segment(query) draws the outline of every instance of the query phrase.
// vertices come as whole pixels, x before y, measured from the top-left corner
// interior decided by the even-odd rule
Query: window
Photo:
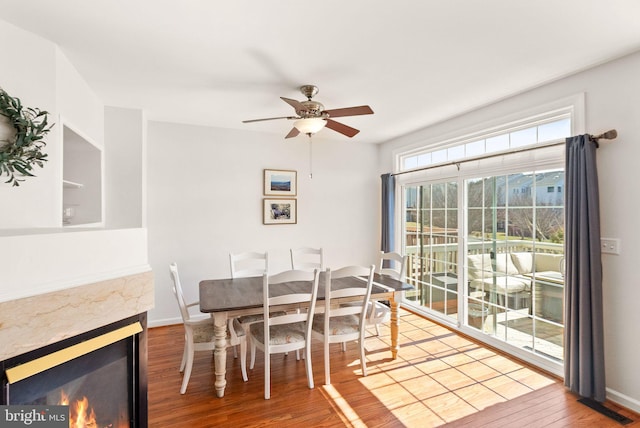
[[[583,110],[566,107],[478,132],[472,135],[397,154],[398,169],[408,174],[398,174],[403,213],[401,226],[402,252],[408,256],[407,278],[416,288],[406,293],[403,304],[415,311],[437,319],[508,352],[514,352],[537,365],[562,376],[563,343],[563,279],[561,266],[564,258],[564,201],[561,193],[564,182],[563,140],[575,132],[574,113],[578,112],[580,124]]]
[[[496,133],[491,134],[479,139],[475,137],[472,141],[456,140],[448,144],[447,148],[430,151],[421,150],[400,156],[401,170],[405,171],[431,165],[436,165],[463,159],[471,158],[491,153],[499,153],[511,150],[543,144],[563,138],[570,135],[571,121],[569,113],[565,112],[558,115],[547,117],[534,126],[529,123],[512,128],[508,128]]]

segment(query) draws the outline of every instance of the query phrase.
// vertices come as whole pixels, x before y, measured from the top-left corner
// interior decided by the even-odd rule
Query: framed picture
[[[264,169],[264,196],[296,196],[297,192],[297,172],[292,170],[276,170]]]
[[[278,224],[297,224],[297,203],[296,199],[273,199],[265,198],[263,201],[263,224],[267,225]]]

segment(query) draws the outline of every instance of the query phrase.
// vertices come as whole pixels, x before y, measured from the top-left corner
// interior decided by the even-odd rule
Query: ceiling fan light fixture
[[[324,128],[326,124],[326,120],[322,118],[310,118],[305,118],[297,120],[292,125],[302,133],[307,134],[314,134]]]

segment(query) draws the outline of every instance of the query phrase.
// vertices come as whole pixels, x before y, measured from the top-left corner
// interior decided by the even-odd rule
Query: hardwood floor
[[[193,371],[186,394],[179,394],[182,377],[178,370],[183,348],[183,328],[179,325],[149,329],[149,427],[188,427],[193,428],[221,426],[247,427],[252,426],[365,427],[501,427],[505,426],[550,427],[621,427],[619,423],[577,402],[577,397],[567,392],[560,381],[410,312],[401,311],[400,334],[401,347],[398,359],[390,360],[388,328],[382,328],[382,336],[366,338],[368,377],[361,377],[357,346],[352,342],[343,353],[337,344],[331,347],[332,385],[325,386],[321,342],[314,342],[312,357],[315,389],[308,389],[303,360],[295,361],[295,355],[272,357],[272,379],[271,400],[264,400],[264,369],[262,352],[256,356],[256,367],[249,371],[249,382],[242,382],[239,360],[233,358],[233,351],[229,348],[227,362],[227,385],[225,397],[216,399],[213,384],[213,357],[204,351],[196,354]],[[640,427],[640,416],[607,402],[608,407],[634,420],[626,427]]]

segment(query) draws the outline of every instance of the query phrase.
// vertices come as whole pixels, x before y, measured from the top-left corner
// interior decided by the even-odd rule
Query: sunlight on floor
[[[391,412],[395,418],[406,426],[438,426],[477,412],[489,406],[512,399],[554,383],[554,379],[535,372],[501,355],[480,346],[440,326],[411,313],[402,312],[400,335],[401,348],[397,360],[391,360],[388,355],[389,331],[385,329],[380,337],[368,337],[366,341],[369,376],[360,378],[361,383]],[[343,398],[333,386],[324,386],[325,390],[350,426],[360,426],[361,420],[349,405],[348,399]]]

